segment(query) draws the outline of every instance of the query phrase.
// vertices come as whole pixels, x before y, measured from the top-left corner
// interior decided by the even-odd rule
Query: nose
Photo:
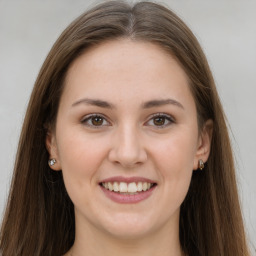
[[[116,130],[114,136],[112,143],[111,149],[109,153],[109,160],[114,163],[120,165],[125,168],[131,168],[142,164],[146,162],[147,158],[147,154],[145,149],[143,146],[142,139],[138,131],[134,128],[130,127],[127,125],[122,128],[120,127],[117,132]]]

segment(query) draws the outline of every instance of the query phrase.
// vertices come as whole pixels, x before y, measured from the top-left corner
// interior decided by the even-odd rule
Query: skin
[[[127,38],[103,43],[90,49],[73,62],[68,72],[58,111],[55,131],[50,131],[45,141],[51,158],[55,158],[58,162],[51,168],[57,171],[62,170],[66,188],[75,208],[76,234],[74,246],[66,255],[80,256],[85,255],[174,255],[183,255],[179,244],[179,219],[180,207],[187,193],[193,170],[197,170],[199,158],[206,162],[209,155],[212,122],[208,120],[199,135],[195,102],[189,88],[187,76],[176,60],[157,45],[147,42],[136,42]],[[150,197],[136,204],[122,204],[114,202],[105,196],[99,184],[102,180],[113,176],[134,177],[144,177],[155,181],[157,185]],[[99,106],[83,101],[83,99],[96,99],[109,103],[111,107]],[[145,106],[146,101],[173,99],[167,104]],[[101,117],[100,121],[88,118],[90,114],[97,114]],[[158,119],[152,115],[159,114],[164,116]]]

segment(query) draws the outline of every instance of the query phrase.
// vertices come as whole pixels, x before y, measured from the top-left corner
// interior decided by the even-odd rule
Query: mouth
[[[128,182],[121,182],[116,181],[112,182],[101,182],[100,185],[101,186],[107,190],[112,192],[119,193],[125,195],[133,195],[150,190],[152,188],[157,185],[156,183],[146,182],[132,182],[126,183]]]
[[[116,177],[114,177],[100,182],[99,184],[102,190],[107,197],[113,201],[117,203],[126,204],[131,204],[140,202],[150,197],[157,186],[157,183],[151,180],[143,178],[136,177],[132,178]]]

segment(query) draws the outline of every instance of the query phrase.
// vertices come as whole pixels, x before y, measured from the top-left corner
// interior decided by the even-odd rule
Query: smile
[[[138,203],[145,200],[151,196],[157,186],[157,183],[151,180],[141,177],[132,177],[128,178],[122,177],[114,177],[101,181],[99,184],[106,197],[115,202],[121,204],[131,204]]]
[[[107,190],[119,193],[132,194],[136,194],[136,193],[144,191],[144,192],[147,191],[155,185],[156,185],[155,183],[143,182],[132,182],[128,183],[124,182],[119,182],[116,181],[112,182],[102,182],[101,185],[102,186]]]

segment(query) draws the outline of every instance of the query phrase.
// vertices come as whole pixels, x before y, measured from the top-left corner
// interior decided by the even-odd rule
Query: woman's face
[[[66,78],[64,91],[61,98],[57,118],[55,132],[47,137],[47,143],[51,157],[57,158],[57,162],[52,168],[56,170],[62,170],[66,188],[69,195],[74,204],[77,227],[89,230],[95,230],[121,237],[138,237],[152,234],[157,231],[167,231],[173,228],[178,229],[180,206],[184,199],[188,190],[193,170],[198,169],[198,159],[207,160],[207,143],[209,139],[207,133],[198,134],[196,106],[188,85],[188,80],[183,70],[175,60],[158,46],[154,44],[145,42],[136,42],[123,39],[114,41],[106,42],[87,51],[73,62],[69,70]]]

